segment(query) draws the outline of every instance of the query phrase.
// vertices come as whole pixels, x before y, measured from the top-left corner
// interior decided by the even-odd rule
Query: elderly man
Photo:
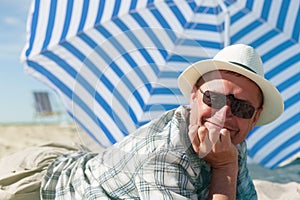
[[[0,179],[1,188],[0,193],[8,199],[28,198],[57,199],[244,199],[257,199],[255,189],[246,166],[246,148],[245,139],[249,131],[256,125],[262,125],[272,122],[283,112],[283,104],[282,97],[274,86],[263,77],[263,66],[260,58],[253,48],[246,45],[239,44],[227,47],[222,50],[212,59],[198,62],[188,67],[178,78],[179,87],[184,96],[190,100],[190,106],[182,106],[167,112],[159,118],[150,122],[100,154],[86,151],[80,151],[62,146],[49,146],[37,147],[33,156],[31,150],[27,152],[28,156],[23,153],[14,156],[23,156],[22,168],[19,165],[20,161],[16,162],[17,170]],[[29,167],[24,163],[24,159],[27,163],[36,162]]]

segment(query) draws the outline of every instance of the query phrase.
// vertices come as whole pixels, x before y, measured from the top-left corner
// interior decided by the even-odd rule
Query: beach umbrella
[[[299,65],[300,51],[299,41],[300,19],[299,0],[282,1],[258,0],[164,0],[108,0],[46,1],[34,0],[28,17],[27,32],[27,42],[21,57],[25,64],[26,72],[49,85],[59,94],[67,111],[74,119],[100,146],[107,147],[120,140],[142,125],[166,111],[188,102],[182,95],[177,87],[177,76],[191,63],[212,57],[221,49],[230,44],[242,43],[252,45],[261,56],[264,63],[266,78],[276,85],[283,96],[285,103],[285,111],[280,118],[270,125],[259,127],[252,131],[247,139],[249,155],[255,161],[270,168],[274,168],[300,151],[300,118],[299,87],[300,69]]]

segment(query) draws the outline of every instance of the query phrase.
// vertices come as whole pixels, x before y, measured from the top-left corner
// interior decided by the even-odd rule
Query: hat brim
[[[193,87],[197,80],[206,73],[217,70],[226,70],[235,72],[244,76],[256,83],[259,86],[263,93],[263,109],[261,113],[260,117],[256,125],[264,125],[269,123],[273,121],[279,117],[282,113],[284,109],[284,105],[282,97],[278,90],[267,80],[263,77],[252,72],[238,65],[231,63],[223,61],[215,60],[205,60],[197,62],[191,65],[184,71],[182,73],[178,78],[178,84],[179,88],[184,96],[189,100],[191,93]]]

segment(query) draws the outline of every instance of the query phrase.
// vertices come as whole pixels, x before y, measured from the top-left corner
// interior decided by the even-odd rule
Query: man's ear
[[[192,91],[191,92],[190,101],[194,101],[195,99],[196,97],[197,99],[197,92],[198,88],[194,85]]]

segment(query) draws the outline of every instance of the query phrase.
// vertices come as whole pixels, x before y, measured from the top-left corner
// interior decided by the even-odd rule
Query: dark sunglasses
[[[203,95],[203,102],[207,105],[215,109],[220,109],[224,106],[226,105],[230,105],[231,110],[232,114],[240,118],[248,119],[252,118],[253,114],[258,110],[253,107],[253,106],[243,100],[242,100],[235,98],[233,94],[226,95],[214,92],[208,90],[204,92],[202,92],[199,88],[199,90]]]

